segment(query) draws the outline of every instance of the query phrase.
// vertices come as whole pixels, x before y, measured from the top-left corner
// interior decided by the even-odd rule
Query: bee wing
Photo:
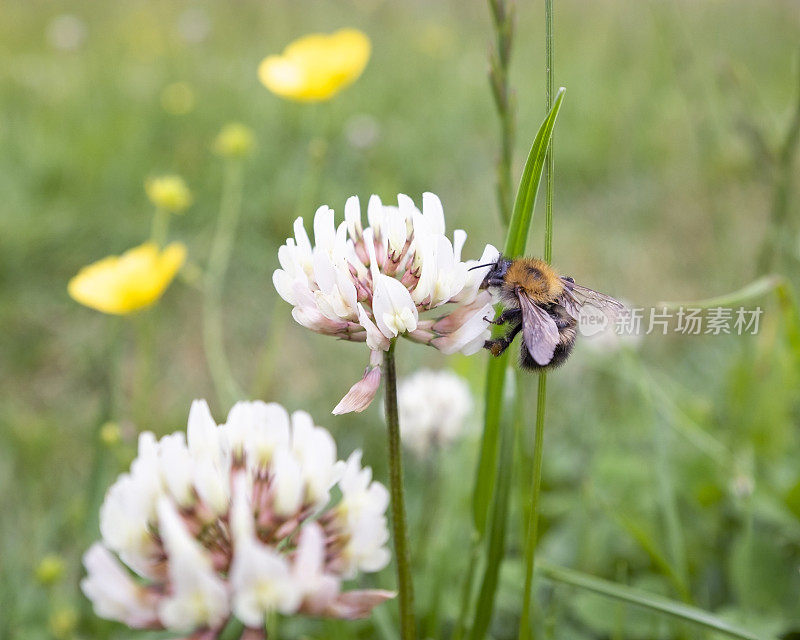
[[[558,329],[554,321],[547,312],[534,303],[528,296],[519,292],[518,296],[522,313],[523,336],[525,344],[532,358],[539,364],[544,366],[550,363],[559,340],[559,334]]]
[[[571,316],[577,320],[582,306],[589,304],[603,311],[612,322],[627,312],[627,307],[621,302],[611,297],[586,287],[577,284],[572,281],[562,277],[562,281],[565,287],[560,302]]]

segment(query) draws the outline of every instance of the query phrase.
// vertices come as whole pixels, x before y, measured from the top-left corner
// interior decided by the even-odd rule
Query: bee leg
[[[484,348],[488,349],[495,357],[499,356],[508,348],[522,328],[522,322],[517,322],[504,336],[491,340],[485,341]]]
[[[488,317],[484,318],[489,324],[502,325],[510,321],[520,321],[522,312],[520,308],[510,308],[504,310],[493,320]]]

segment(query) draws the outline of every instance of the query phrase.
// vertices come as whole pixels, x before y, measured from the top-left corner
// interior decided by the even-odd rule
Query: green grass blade
[[[473,498],[473,516],[475,528],[481,538],[485,535],[490,502],[494,491],[494,475],[497,459],[500,420],[505,370],[508,358],[507,353],[500,357],[491,359],[487,369],[486,395],[484,424]],[[552,108],[541,125],[529,153],[516,196],[511,220],[504,248],[504,255],[513,257],[524,253],[533,214],[536,196],[542,176],[547,148],[551,139],[555,122],[561,107],[565,91],[562,86],[557,95]]]
[[[486,565],[478,597],[473,624],[469,636],[469,640],[482,640],[487,632],[492,618],[495,594],[498,585],[500,568],[505,554],[505,544],[509,498],[512,474],[514,432],[511,417],[512,412],[508,406],[504,412],[507,419],[502,420],[499,464],[496,469],[496,479],[491,521],[487,540]],[[512,397],[507,399],[509,404],[514,401]]]
[[[591,591],[600,595],[615,599],[698,625],[733,638],[744,640],[773,640],[758,636],[754,633],[728,623],[704,610],[635,588],[615,583],[576,571],[548,564],[539,563],[536,568],[548,579]]]
[[[534,206],[545,163],[546,153],[550,143],[556,119],[560,110],[566,89],[562,86],[558,91],[552,107],[539,129],[527,158],[516,196],[514,206],[504,249],[504,255],[511,257],[519,256],[524,253],[533,214]]]
[[[485,409],[484,425],[473,497],[473,513],[474,525],[480,539],[484,537],[490,502],[494,489],[494,480],[493,473],[496,467],[499,436],[502,397],[504,384],[504,375],[507,367],[508,357],[508,350],[502,356],[490,359],[487,369]]]

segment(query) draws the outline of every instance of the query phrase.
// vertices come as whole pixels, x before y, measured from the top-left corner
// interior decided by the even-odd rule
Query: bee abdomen
[[[549,363],[542,365],[536,362],[532,357],[525,341],[521,339],[520,360],[520,366],[523,368],[537,371],[559,367],[567,360],[570,355],[575,343],[575,333],[573,328],[570,336],[562,334],[560,342],[556,347]]]

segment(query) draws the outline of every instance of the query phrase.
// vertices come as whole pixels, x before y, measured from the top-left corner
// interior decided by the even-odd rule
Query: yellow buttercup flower
[[[83,268],[68,283],[68,294],[81,304],[105,313],[123,315],[148,307],[157,301],[169,285],[186,259],[186,247],[180,243],[172,243],[160,251],[155,243],[147,242],[126,252],[120,256],[109,256]]]
[[[192,201],[192,196],[190,191],[184,180],[180,177],[175,175],[168,175],[149,179],[145,183],[145,190],[148,197],[154,205],[166,211],[173,213],[181,213],[191,205]]]
[[[343,29],[330,34],[311,34],[300,38],[289,44],[281,55],[270,55],[261,62],[258,72],[261,82],[270,90],[279,96],[299,101],[311,102],[328,100],[341,90],[354,82],[362,73],[370,57],[371,45],[369,38],[361,31],[354,29]]]

